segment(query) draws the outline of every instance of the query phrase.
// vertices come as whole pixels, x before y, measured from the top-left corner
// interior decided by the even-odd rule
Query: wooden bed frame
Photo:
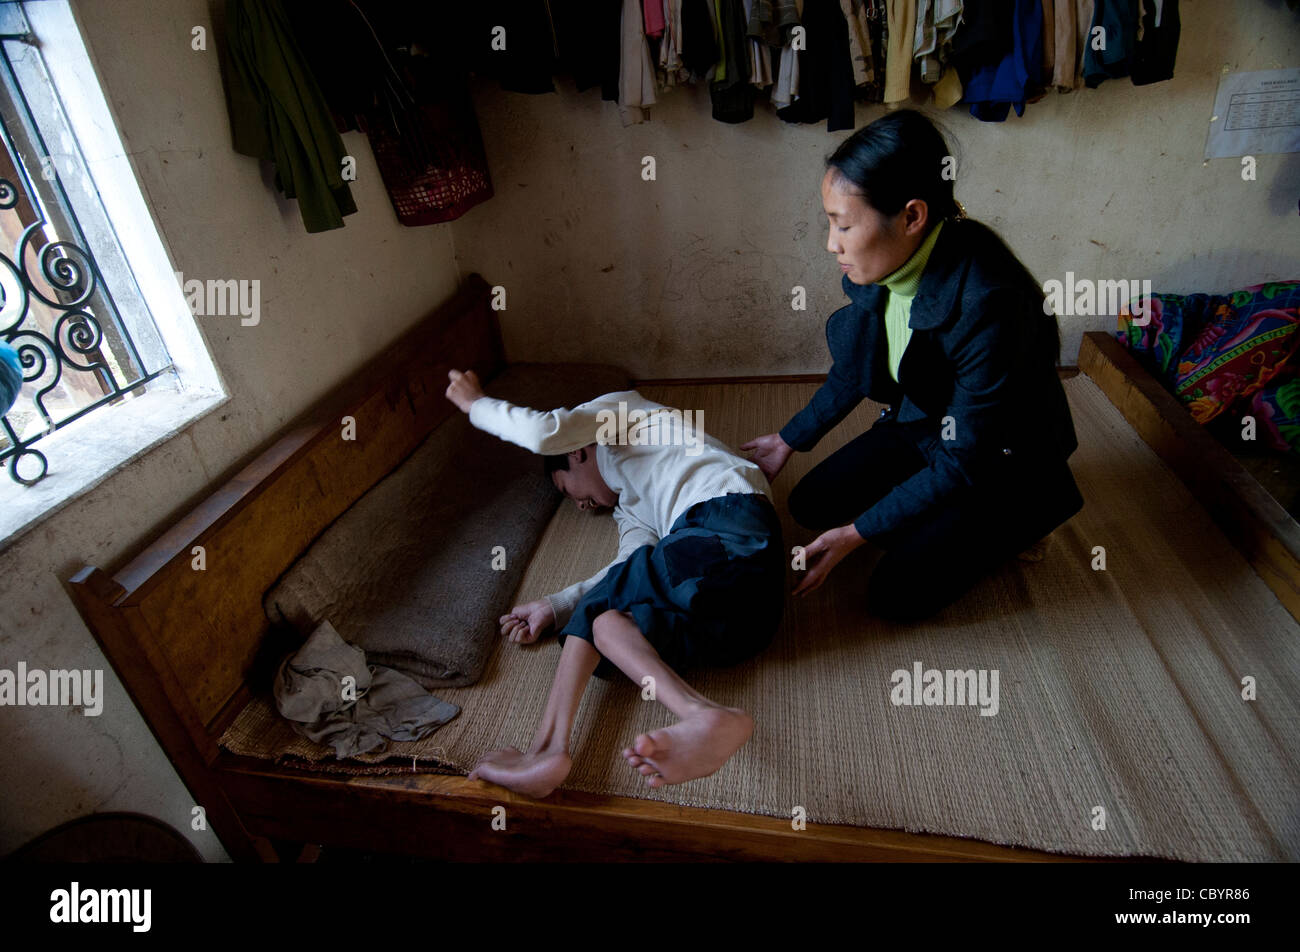
[[[487,283],[475,273],[453,300],[426,319],[300,419],[209,497],[113,574],[87,565],[69,583],[78,608],[212,828],[235,860],[280,861],[291,847],[310,853],[312,844],[460,860],[1033,860],[1056,861],[1075,858],[951,837],[819,824],[794,832],[788,819],[686,807],[632,798],[561,791],[538,802],[465,777],[422,773],[370,776],[323,774],[220,751],[217,740],[251,697],[248,675],[270,626],[262,608],[262,596],[336,517],[408,456],[454,408],[443,396],[449,367],[474,367],[486,381],[506,364]],[[356,440],[340,439],[343,417],[354,417]],[[493,807],[507,807],[506,829],[493,830]],[[204,547],[206,569],[192,568],[197,546]]]
[[[1100,388],[1131,425],[1180,478],[1296,620],[1300,622],[1300,525],[1286,510],[1228,450],[1198,424],[1175,396],[1168,392],[1114,337],[1103,332],[1087,332],[1082,339],[1078,365]]]

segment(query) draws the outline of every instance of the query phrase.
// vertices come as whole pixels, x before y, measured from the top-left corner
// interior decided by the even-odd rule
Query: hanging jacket
[[[885,60],[881,43],[881,30],[887,16],[884,0],[840,0],[842,10],[848,23],[850,47],[853,69],[854,94],[856,99],[871,102],[882,102],[885,77]]]
[[[1121,78],[1129,75],[1130,65],[1137,39],[1138,23],[1138,0],[1095,0],[1094,16],[1091,25],[1093,29],[1100,27],[1104,29],[1105,49],[1096,50],[1090,36],[1084,47],[1084,79],[1087,87],[1095,88],[1108,78]]]
[[[300,50],[280,0],[227,0],[224,50],[227,66],[224,75],[234,151],[274,162],[276,185],[287,198],[296,198],[306,231],[314,233],[344,226],[343,217],[357,210],[348,186],[342,177],[343,160],[347,153],[319,87]]]
[[[966,3],[962,13],[962,22],[952,39],[949,59],[966,75],[979,66],[994,65],[1003,58],[1012,47],[1012,38],[1014,5],[1006,0],[996,3]]]
[[[799,98],[776,113],[783,121],[810,123],[826,119],[828,132],[853,129],[855,125],[853,67],[849,45],[848,24],[837,0],[805,0],[802,23],[807,34],[807,48],[798,52]]]
[[[1079,31],[1076,0],[1053,0],[1052,30],[1048,38],[1053,45],[1052,66],[1050,81],[1058,90],[1069,90],[1075,88],[1076,64],[1076,46]]]
[[[788,42],[792,29],[800,23],[796,0],[754,0],[746,30],[747,35],[760,39],[772,48],[780,48]]]
[[[687,69],[699,79],[708,79],[721,54],[715,35],[715,28],[711,14],[712,5],[711,0],[683,0],[682,13],[682,60]]]
[[[620,75],[620,61],[622,0],[548,0],[559,54],[557,70],[572,76],[578,91],[584,91],[594,86],[600,85],[602,101],[617,101]]]
[[[509,3],[451,4],[438,3],[400,4],[387,0],[378,0],[372,6],[395,18],[428,18],[436,16],[441,26],[438,49],[430,54],[456,61],[479,76],[496,79],[504,90],[534,94],[554,91],[553,76],[556,66],[556,28],[552,20],[552,6],[563,7],[581,0],[513,0]],[[591,11],[595,23],[600,21],[596,11]]]
[[[657,102],[654,64],[645,33],[642,10],[639,0],[623,0],[620,45],[620,76],[618,105],[621,122],[625,127],[648,119],[648,108]]]
[[[953,35],[956,31],[962,15],[962,0],[920,0],[917,14],[913,55],[920,64],[922,82],[928,84],[937,83],[941,77]]]
[[[1014,0],[1014,10],[1011,19],[1011,45],[998,60],[968,67],[961,75],[964,94],[962,101],[970,104],[971,115],[984,121],[1004,121],[1013,106],[1018,116],[1023,116],[1025,101],[1038,91],[1041,83],[1043,12],[1040,0]]]
[[[915,29],[918,0],[887,0],[887,41],[885,59],[885,85],[883,94],[884,102],[891,103],[903,101],[909,98],[915,36]]]
[[[401,10],[381,0],[281,0],[300,47],[341,132],[353,128],[366,134],[398,221],[410,227],[452,220],[493,194],[464,62],[456,55],[421,55],[422,51],[435,49],[447,25],[431,11]],[[480,35],[490,36],[486,25]]]
[[[750,82],[749,43],[746,33],[746,22],[741,0],[717,0],[720,25],[719,33],[722,49],[721,78],[709,83],[713,119],[728,123],[739,123],[751,119],[754,114],[753,104],[754,88]]]
[[[1172,79],[1180,33],[1180,21],[1177,0],[1144,0],[1143,36],[1136,44],[1131,65],[1131,80],[1134,86],[1146,85]]]
[[[683,0],[663,0],[665,9],[665,29],[659,44],[658,67],[662,72],[665,88],[671,88],[689,81],[688,71],[685,66],[682,58],[683,48],[683,19],[682,12]]]
[[[889,42],[888,27],[888,15],[886,0],[866,0],[867,21],[870,34],[871,50],[874,77],[873,82],[858,88],[857,95],[866,101],[876,103],[883,103],[887,69],[886,62]]]

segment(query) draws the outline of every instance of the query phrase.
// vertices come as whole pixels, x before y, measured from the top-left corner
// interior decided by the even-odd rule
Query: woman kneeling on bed
[[[762,470],[691,425],[691,415],[651,402],[633,390],[608,394],[573,409],[541,412],[485,396],[474,373],[451,371],[447,395],[479,429],[546,457],[545,467],[556,487],[584,510],[612,508],[620,535],[618,557],[601,572],[548,597],[518,606],[500,619],[502,633],[516,643],[532,643],[554,626],[563,647],[543,718],[527,753],[509,748],[486,753],[468,777],[488,780],[529,796],[546,797],[563,782],[572,765],[568,742],[579,702],[591,675],[609,679],[617,668],[679,718],[674,725],[637,736],[622,755],[652,788],[711,775],[751,738],[754,723],[746,711],[717,704],[691,688],[675,671],[694,666],[729,666],[753,657],[769,645],[779,624],[784,602],[784,557],[780,526]]]

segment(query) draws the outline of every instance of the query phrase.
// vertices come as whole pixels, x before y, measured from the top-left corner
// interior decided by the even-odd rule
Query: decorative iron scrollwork
[[[36,386],[29,399],[46,427],[24,442],[5,416],[2,424],[10,445],[0,458],[0,462],[6,462],[13,480],[31,486],[48,475],[48,459],[31,445],[53,431],[145,383],[148,376],[132,382],[119,381],[113,367],[103,358],[104,326],[88,306],[104,283],[91,253],[68,239],[49,242],[35,255],[41,277],[55,296],[47,296],[26,270],[31,243],[43,232],[45,222],[38,221],[26,226],[11,258],[0,252],[0,336],[14,347],[20,356],[24,385]],[[66,371],[94,374],[105,396],[57,421],[45,401],[63,379]],[[58,314],[51,334],[44,333],[29,321],[33,300]],[[15,208],[19,192],[12,182],[0,178],[0,210]],[[36,463],[36,471],[19,472],[24,463]]]
[[[77,211],[91,215],[91,206],[72,206],[69,188],[84,202],[95,202],[93,188],[82,184],[85,165],[73,139],[70,167],[78,169],[78,179],[64,181],[51,158],[42,129],[32,110],[35,101],[62,143],[71,135],[43,65],[25,58],[40,54],[24,50],[21,82],[7,42],[26,38],[25,19],[6,13],[7,31],[0,35],[0,216],[13,246],[11,257],[0,251],[0,338],[16,351],[23,381],[16,403],[0,417],[0,460],[15,481],[30,486],[46,477],[50,462],[33,444],[99,408],[122,399],[168,370],[171,364],[152,371],[144,364],[91,249]],[[134,278],[110,239],[102,249],[114,283],[123,293],[134,294]],[[111,227],[95,208],[96,236]]]

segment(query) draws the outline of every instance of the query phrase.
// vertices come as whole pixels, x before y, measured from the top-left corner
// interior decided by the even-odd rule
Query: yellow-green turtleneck
[[[908,325],[911,303],[919,288],[921,278],[940,231],[944,224],[940,221],[908,260],[898,269],[878,282],[889,290],[885,311],[885,324],[888,346],[888,365],[891,374],[897,382],[899,365],[910,338],[911,330]]]

